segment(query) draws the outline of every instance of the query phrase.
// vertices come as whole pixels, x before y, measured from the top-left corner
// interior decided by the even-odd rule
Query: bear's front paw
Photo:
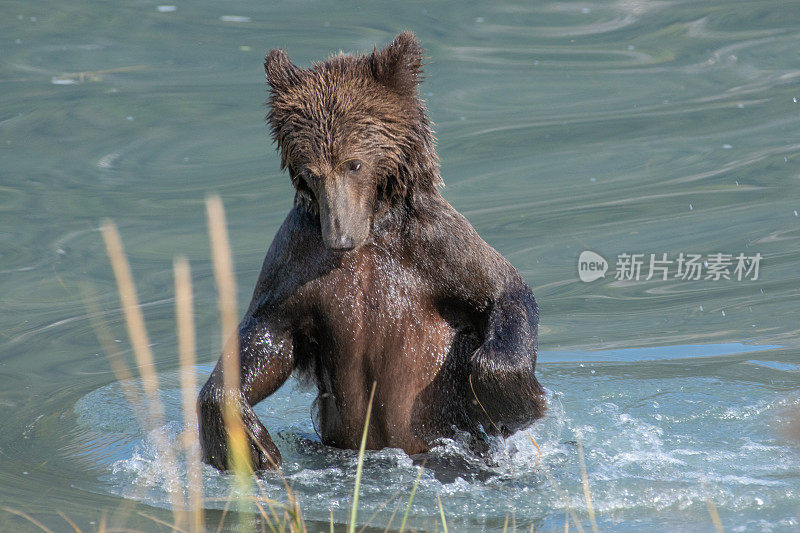
[[[250,428],[245,424],[244,428],[245,434],[245,450],[246,458],[254,470],[271,470],[279,468],[282,462],[282,458],[278,449],[263,426]],[[201,444],[204,462],[209,464],[220,470],[227,470],[233,468],[231,448],[227,432],[221,424],[220,427],[224,431],[218,431],[211,435],[206,431],[201,431]]]
[[[532,365],[520,364],[512,358],[494,351],[489,347],[482,347],[474,355],[471,361],[472,366],[468,386],[468,403],[473,420],[481,424],[487,433],[507,437],[514,432],[529,425],[537,418],[541,417],[545,409],[543,392],[534,375]]]
[[[282,463],[282,456],[265,428],[259,424],[260,433],[256,433],[257,440],[253,440],[252,435],[248,435],[248,444],[250,449],[252,466],[254,470],[274,470],[279,468]]]
[[[211,400],[205,395],[198,403],[199,434],[203,461],[220,470],[226,470],[232,467],[230,444],[227,430],[224,423],[219,402]],[[266,429],[260,422],[250,407],[246,405],[241,405],[241,421],[246,443],[246,453],[253,469],[258,470],[278,469],[282,461],[281,455]]]

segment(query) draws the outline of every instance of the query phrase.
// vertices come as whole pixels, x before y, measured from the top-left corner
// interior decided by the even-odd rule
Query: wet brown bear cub
[[[534,374],[537,352],[538,308],[531,291],[511,264],[479,237],[473,227],[436,190],[441,181],[430,123],[417,93],[424,53],[412,33],[402,33],[386,48],[364,55],[336,55],[307,69],[296,67],[282,49],[269,52],[264,65],[271,89],[269,124],[296,191],[294,204],[268,251],[249,307],[239,327],[241,395],[236,399],[249,435],[253,465],[261,470],[279,465],[282,456],[251,407],[275,392],[295,371],[313,380],[319,392],[313,408],[316,429],[323,444],[344,448],[359,447],[372,384],[377,383],[366,444],[369,449],[396,447],[412,455],[427,451],[434,439],[469,431],[476,451],[486,450],[487,435],[506,435],[529,425],[545,411],[543,391]],[[228,467],[227,441],[221,413],[224,395],[222,366],[219,362],[199,395],[199,428],[204,460],[219,469]]]

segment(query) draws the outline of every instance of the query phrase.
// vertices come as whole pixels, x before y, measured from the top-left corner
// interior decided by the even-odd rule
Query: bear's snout
[[[353,238],[347,235],[343,235],[333,239],[330,243],[326,243],[327,247],[332,250],[341,251],[347,251],[351,250],[355,248],[355,244]]]
[[[320,184],[318,195],[319,199],[319,205],[320,227],[324,244],[328,250],[345,251],[356,248],[365,242],[369,236],[371,225],[372,203],[370,197],[361,194],[351,181],[343,179],[329,179]]]

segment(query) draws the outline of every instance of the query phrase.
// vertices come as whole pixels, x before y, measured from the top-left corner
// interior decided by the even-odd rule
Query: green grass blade
[[[439,508],[444,533],[448,533],[448,530],[444,513],[441,501],[439,496],[437,493],[437,500]]]
[[[355,531],[360,484],[368,430],[373,400],[376,386],[376,382],[373,382],[372,389],[370,395],[359,452],[356,474],[353,500],[350,519],[349,529],[349,533],[355,533]]]
[[[400,526],[399,533],[403,533],[408,515],[414,498],[415,493],[423,471],[424,464],[423,462],[423,466],[420,466],[418,472],[415,482],[413,486],[407,506]]]

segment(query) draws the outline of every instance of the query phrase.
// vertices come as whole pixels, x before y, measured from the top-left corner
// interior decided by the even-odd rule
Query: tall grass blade
[[[124,358],[120,352],[108,326],[102,318],[103,313],[97,300],[96,294],[90,285],[83,285],[81,289],[83,302],[92,327],[127,402],[135,416],[140,428],[144,431],[149,431],[151,422],[147,416],[147,406],[140,390],[134,386],[133,376]],[[115,511],[110,520],[114,523],[124,523],[125,517],[130,514],[134,507],[134,501],[138,497],[133,497],[125,500]],[[145,489],[140,486],[135,494],[141,495]],[[157,447],[159,443],[153,443]]]
[[[223,205],[219,196],[213,195],[206,199],[207,218],[217,291],[223,342],[223,377],[226,401],[223,411],[223,416],[229,440],[230,459],[232,468],[245,488],[252,470],[247,439],[236,400],[240,395],[240,364],[238,336],[236,335],[238,322],[234,271]]]
[[[704,482],[703,484],[703,489],[706,495],[705,499],[708,511],[715,529],[715,533],[724,533],[724,528],[721,521],[719,514],[716,507],[707,491]]]
[[[392,524],[394,518],[400,506],[401,501],[402,500],[398,499],[394,506],[393,511],[385,527],[384,532],[384,533],[388,533],[389,530]]]
[[[168,528],[172,531],[176,531],[179,533],[188,533],[187,531],[179,527],[175,524],[171,524],[167,522],[149,514],[142,512],[138,512],[139,515]],[[103,531],[102,521],[100,531]]]
[[[399,496],[401,490],[397,490],[385,501],[376,509],[365,523],[358,531],[358,533],[363,533],[372,522],[379,513],[393,500]]]
[[[440,513],[440,515],[442,522],[443,531],[444,533],[448,533],[448,530],[441,500],[438,494],[437,495],[437,500]]]
[[[65,514],[59,510],[57,512],[73,529],[76,533],[82,533],[82,530]]]
[[[400,527],[399,533],[403,533],[407,519],[417,488],[419,482],[424,468],[424,462],[423,465],[419,467],[417,476],[412,489],[407,506],[406,507]]]
[[[239,507],[243,512],[248,499],[243,496],[249,491],[252,471],[251,455],[248,441],[242,421],[238,401],[240,397],[240,357],[237,330],[238,316],[233,263],[222,201],[216,194],[206,198],[207,221],[216,282],[220,317],[224,347],[222,355],[224,396],[223,419],[229,442],[229,466],[233,472],[240,490]]]
[[[594,533],[598,533],[598,526],[595,519],[595,515],[588,480],[588,476],[584,456],[584,452],[580,441],[578,441],[578,453],[582,479],[583,490],[587,506],[587,510],[589,515],[591,526]]]
[[[102,225],[102,233],[116,281],[129,335],[147,399],[149,413],[157,448],[160,452],[164,465],[164,473],[167,484],[170,501],[176,526],[182,523],[182,514],[180,510],[184,504],[173,455],[161,429],[164,423],[164,412],[159,396],[158,376],[155,371],[154,359],[129,264],[127,260],[119,233],[113,222],[105,220]]]
[[[585,533],[583,528],[577,516],[572,509],[569,503],[569,498],[567,493],[562,490],[555,479],[546,468],[542,468],[541,470],[551,483],[558,494],[564,501],[566,509],[565,514],[570,517],[571,517],[579,533]]]
[[[376,382],[373,382],[368,405],[359,451],[355,482],[354,492],[349,527],[349,533],[355,533],[360,484],[367,437],[371,412],[374,396],[376,386]]]
[[[190,267],[186,257],[178,257],[174,262],[176,320],[178,333],[178,348],[181,371],[180,377],[185,428],[193,428],[197,421],[196,404],[197,389],[194,369],[196,345],[193,312],[193,300]],[[193,519],[192,530],[196,532],[204,531],[204,517],[201,461],[195,433],[185,433],[183,441],[185,452],[190,507],[193,511]]]
[[[46,533],[53,533],[53,531],[40,522],[29,515],[21,511],[16,510],[8,507],[2,507],[3,510],[11,514],[19,516],[39,528]]]

